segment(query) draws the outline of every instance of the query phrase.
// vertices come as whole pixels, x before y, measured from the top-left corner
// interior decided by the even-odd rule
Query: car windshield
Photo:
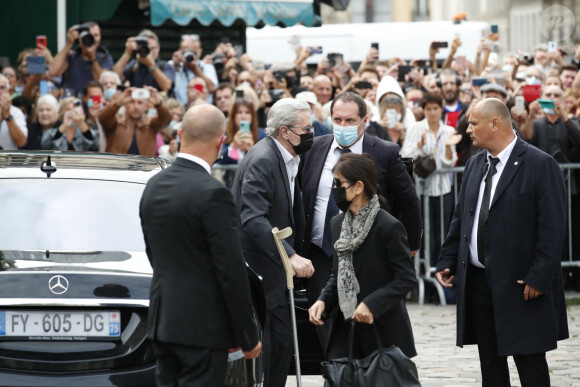
[[[107,251],[143,251],[145,247],[139,219],[139,204],[144,185],[117,181],[58,179],[12,179],[0,180],[0,250],[16,250]]]

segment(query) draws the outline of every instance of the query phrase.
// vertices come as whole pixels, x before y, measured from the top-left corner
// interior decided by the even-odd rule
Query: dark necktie
[[[487,237],[487,224],[491,193],[492,183],[492,178],[496,171],[496,165],[500,159],[489,156],[489,163],[488,172],[485,178],[485,186],[480,209],[478,223],[477,241],[478,247],[478,259],[485,267],[485,259],[489,253]]]
[[[339,213],[339,210],[332,194],[332,189],[331,189],[326,213],[324,230],[323,234],[323,238],[322,249],[329,258],[333,255],[333,248],[331,238],[330,221],[333,217]],[[338,148],[341,154],[351,153],[351,150],[349,149]]]

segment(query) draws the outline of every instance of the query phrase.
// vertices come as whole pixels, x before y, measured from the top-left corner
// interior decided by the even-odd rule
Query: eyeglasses
[[[311,125],[304,127],[299,127],[295,126],[293,127],[288,127],[289,130],[294,133],[298,135],[300,135],[289,128],[297,128],[302,129],[302,130],[304,134],[312,132],[313,128],[313,126]]]
[[[557,98],[561,98],[562,96],[562,94],[554,93],[546,93],[545,96],[548,97]]]
[[[460,91],[461,93],[470,94],[470,95],[472,94],[472,90],[468,89],[461,89]]]
[[[342,181],[336,178],[335,177],[333,187],[336,188],[337,188],[342,186],[342,183],[352,183],[347,187],[344,188],[347,189],[353,186],[355,184],[350,181],[345,180],[343,181]]]
[[[14,73],[4,73],[3,75],[7,77],[16,77],[16,74]]]

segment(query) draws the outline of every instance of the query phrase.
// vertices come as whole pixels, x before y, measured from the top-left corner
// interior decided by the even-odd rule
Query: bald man
[[[560,261],[566,227],[566,195],[563,176],[557,163],[552,157],[515,136],[507,107],[499,99],[489,98],[476,104],[470,116],[468,132],[474,145],[485,150],[470,158],[466,166],[457,204],[448,234],[442,248],[437,267],[436,278],[443,287],[455,287],[457,298],[457,345],[478,344],[483,386],[510,386],[507,356],[513,356],[522,386],[547,387],[551,385],[545,352],[557,348],[557,341],[569,338]]]
[[[157,359],[156,378],[157,386],[222,386],[225,382],[229,348],[241,347],[246,358],[255,358],[260,354],[261,346],[241,245],[239,219],[230,190],[210,176],[210,167],[221,153],[226,125],[223,113],[213,105],[198,105],[186,111],[179,134],[182,146],[176,162],[150,179],[143,193],[140,205],[140,215],[147,253],[153,269],[148,320],[148,337],[152,342]]]
[[[332,98],[333,89],[332,88],[332,83],[329,77],[325,75],[319,75],[314,78],[313,85],[313,92],[315,93],[319,103],[323,105],[330,101]]]

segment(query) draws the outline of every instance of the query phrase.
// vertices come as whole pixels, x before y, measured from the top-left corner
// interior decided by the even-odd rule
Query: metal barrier
[[[430,239],[431,235],[430,228],[430,207],[429,200],[424,200],[424,197],[420,197],[424,214],[423,224],[424,228],[423,237],[423,254],[419,251],[414,258],[414,263],[418,281],[418,304],[424,305],[425,287],[425,282],[433,284],[437,292],[441,304],[445,306],[446,302],[443,289],[439,284],[434,277],[435,272],[435,268],[431,266],[431,262]],[[573,259],[573,244],[572,233],[573,229],[572,214],[572,182],[574,179],[569,178],[571,171],[580,169],[580,163],[572,163],[568,164],[559,164],[566,177],[567,194],[568,220],[568,259],[562,262],[562,267],[580,267],[580,256],[577,261]],[[448,174],[452,175],[453,181],[452,189],[455,204],[457,198],[459,189],[458,180],[458,175],[463,173],[464,167],[457,167],[455,168],[444,168],[434,171],[435,174]],[[234,171],[238,168],[236,164],[226,165],[215,164],[212,169],[212,175],[221,180],[221,177],[225,171]],[[446,236],[445,231],[444,216],[439,219],[440,224],[441,236],[440,240],[444,241]],[[444,213],[443,195],[439,199],[440,213]],[[415,176],[415,185],[424,184],[425,180]]]
[[[445,306],[446,302],[443,289],[439,284],[434,277],[435,272],[435,268],[431,266],[431,253],[430,240],[431,236],[430,223],[430,217],[431,213],[429,200],[424,200],[428,197],[420,197],[424,214],[423,226],[424,228],[422,248],[423,253],[421,256],[421,251],[417,253],[414,260],[415,268],[418,278],[418,302],[421,306],[424,302],[425,290],[425,282],[433,284],[437,292],[441,304]],[[568,226],[568,259],[562,261],[562,267],[580,267],[580,260],[574,260],[573,253],[573,241],[572,234],[573,230],[572,207],[572,184],[574,179],[569,178],[571,172],[580,168],[580,163],[571,163],[569,164],[560,164],[560,167],[564,173],[567,190]],[[439,169],[433,172],[435,174],[447,174],[452,175],[453,181],[452,190],[454,198],[454,204],[456,204],[459,189],[458,176],[463,173],[465,167],[458,167],[454,168],[445,168]],[[445,240],[445,231],[444,217],[440,216],[441,241]],[[415,185],[424,184],[426,180],[415,176]],[[440,214],[444,213],[443,195],[439,199],[440,210]]]

